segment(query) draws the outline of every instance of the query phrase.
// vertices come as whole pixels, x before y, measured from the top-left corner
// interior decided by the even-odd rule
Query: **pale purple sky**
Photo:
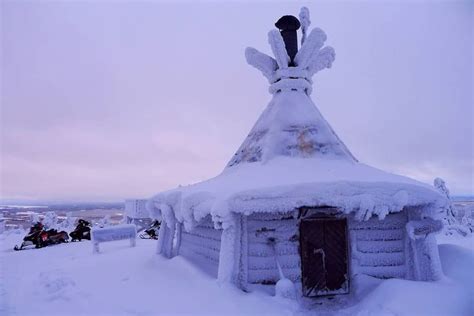
[[[245,63],[244,47],[251,46],[268,53],[267,33],[282,14],[297,15],[302,4],[310,8],[313,25],[326,30],[329,45],[336,49],[336,60],[332,68],[315,75],[313,99],[339,136],[359,160],[373,166],[431,183],[436,176],[444,178],[453,194],[473,194],[473,8],[472,2],[361,2],[261,3],[239,2],[228,3],[94,2],[90,1],[56,2],[1,1],[1,197],[12,199],[115,200],[132,197],[147,197],[162,190],[212,177],[220,172],[239,146],[270,99],[267,82],[260,73]]]

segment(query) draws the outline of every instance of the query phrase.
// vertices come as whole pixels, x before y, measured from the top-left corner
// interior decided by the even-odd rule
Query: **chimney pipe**
[[[290,58],[289,66],[295,66],[294,59],[298,50],[297,31],[300,27],[300,22],[296,17],[289,15],[285,15],[278,20],[275,25],[279,30],[285,43],[286,50]]]

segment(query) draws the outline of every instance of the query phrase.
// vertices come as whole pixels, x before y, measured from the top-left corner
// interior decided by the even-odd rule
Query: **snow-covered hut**
[[[163,219],[158,242],[158,253],[168,257],[179,255],[185,257],[223,281],[230,281],[246,291],[256,287],[272,288],[282,277],[293,281],[300,294],[307,297],[349,293],[352,279],[358,275],[367,275],[379,278],[400,278],[416,280],[436,280],[442,275],[434,233],[442,227],[436,216],[447,201],[431,187],[408,178],[388,173],[359,162],[339,138],[311,100],[312,76],[319,71],[330,67],[335,58],[334,49],[324,45],[326,34],[317,27],[307,35],[309,16],[307,9],[303,8],[300,17],[303,34],[300,51],[297,50],[296,31],[301,25],[296,17],[285,16],[275,24],[280,29],[269,31],[268,38],[274,58],[248,47],[245,53],[247,62],[262,72],[269,82],[272,99],[244,141],[220,175],[206,181],[160,193],[149,199],[148,206],[154,216]]]

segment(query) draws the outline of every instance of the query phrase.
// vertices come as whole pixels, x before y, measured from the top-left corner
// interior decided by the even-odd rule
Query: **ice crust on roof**
[[[178,221],[183,222],[190,228],[207,214],[211,214],[216,221],[222,221],[232,213],[275,212],[290,211],[303,206],[331,206],[340,208],[345,213],[355,212],[358,220],[366,220],[375,215],[382,219],[389,213],[401,211],[406,206],[426,206],[427,216],[436,217],[432,210],[437,210],[445,204],[446,200],[430,186],[408,178],[388,173],[361,163],[344,159],[277,157],[265,163],[243,164],[230,168],[226,168],[220,175],[206,181],[161,193],[153,197],[150,201],[154,216],[161,216],[160,210],[163,204],[170,206]]]
[[[312,157],[343,158],[351,161],[355,161],[354,157],[334,132],[307,94],[297,91],[283,91],[275,95],[252,129],[248,136],[228,164],[227,168],[243,163],[249,163],[261,161],[265,162],[277,156],[303,157],[307,158]]]

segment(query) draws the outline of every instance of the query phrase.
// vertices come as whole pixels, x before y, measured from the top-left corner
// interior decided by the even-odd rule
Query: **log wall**
[[[243,217],[241,233],[246,235],[240,238],[242,252],[239,265],[241,278],[238,282],[242,284],[241,288],[263,285],[273,285],[280,279],[275,258],[275,252],[285,277],[296,283],[301,283],[301,266],[299,248],[299,224],[296,211],[278,214],[262,213],[256,213]],[[389,215],[382,221],[375,217],[363,222],[356,221],[351,214],[348,218],[350,260],[350,275],[364,274],[379,278],[407,278],[409,273],[407,246],[405,227],[407,220],[407,213],[403,211],[399,213]],[[213,276],[217,277],[222,231],[215,229],[211,217],[208,216],[189,232],[181,229],[178,254],[188,259]],[[272,239],[276,247],[272,248]]]
[[[388,215],[383,221],[375,217],[363,222],[356,221],[352,215],[348,215],[349,261],[349,270],[351,275],[362,274],[384,279],[389,278],[408,278],[409,272],[406,233],[405,226],[407,222],[406,211]],[[277,256],[285,276],[296,283],[301,282],[301,266],[299,248],[299,232],[298,219],[291,212],[282,214],[253,214],[247,217],[247,266],[248,272],[246,276],[247,284],[252,285],[260,284],[269,285],[275,284],[279,279],[278,271],[273,250],[269,242],[269,238],[274,238],[276,242],[275,247]]]
[[[275,251],[285,277],[295,282],[300,282],[301,269],[300,264],[298,230],[298,223],[292,212],[290,213],[272,214],[266,213],[249,215],[247,218],[247,256],[248,266],[247,282],[250,284],[275,284],[279,279],[279,274],[275,258]],[[271,240],[275,240],[275,249],[271,245]]]
[[[348,220],[350,237],[351,260],[352,262],[351,267],[352,275],[360,274],[364,274],[383,279],[390,278],[406,278],[408,275],[408,269],[406,249],[407,249],[406,230],[407,216],[405,211],[393,214],[390,214],[383,220],[373,217],[367,221],[357,222],[351,215]]]
[[[184,229],[181,230],[180,237],[180,243],[178,251],[178,254],[186,258],[213,276],[217,277],[222,230],[216,230],[209,214],[201,221],[189,232]]]

